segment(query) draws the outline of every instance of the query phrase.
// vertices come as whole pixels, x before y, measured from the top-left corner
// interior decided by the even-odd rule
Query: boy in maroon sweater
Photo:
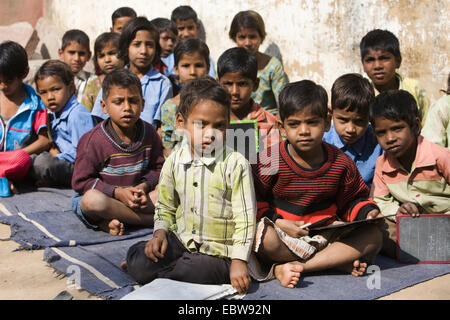
[[[337,269],[349,272],[356,277],[362,275],[367,267],[367,262],[374,258],[381,246],[381,233],[375,224],[368,224],[343,233],[342,229],[328,230],[312,237],[304,224],[327,220],[327,225],[373,218],[379,214],[378,208],[369,197],[369,191],[352,160],[339,149],[322,141],[323,134],[330,129],[330,118],[327,111],[327,94],[324,88],[307,79],[289,84],[281,91],[279,113],[282,124],[281,132],[287,139],[279,144],[272,145],[266,154],[260,155],[257,164],[253,166],[254,182],[257,200],[259,222],[257,227],[254,250],[260,261],[273,265],[266,279],[274,276],[286,287],[293,288],[298,283],[301,273],[332,269]]]
[[[113,235],[122,235],[124,231],[124,224],[137,226],[152,227],[153,221],[154,205],[157,199],[157,186],[161,169],[164,161],[161,141],[154,127],[139,118],[144,105],[144,102],[139,78],[127,69],[119,69],[107,75],[102,83],[103,97],[101,103],[103,112],[110,116],[84,135],[79,141],[72,180],[72,187],[78,194],[72,198],[72,209],[87,226],[93,228],[98,228]]]

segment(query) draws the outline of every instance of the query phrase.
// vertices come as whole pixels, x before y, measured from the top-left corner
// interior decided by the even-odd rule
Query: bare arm
[[[51,143],[47,135],[47,129],[42,128],[39,133],[37,140],[22,149],[30,155],[34,154],[38,154],[44,151],[48,151],[50,149]]]

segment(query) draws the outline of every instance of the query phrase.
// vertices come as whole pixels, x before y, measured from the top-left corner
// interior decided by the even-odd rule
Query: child
[[[199,38],[200,32],[200,24],[196,13],[191,6],[183,5],[174,9],[171,14],[171,20],[175,23],[178,33],[178,39]],[[209,60],[210,69],[209,70],[208,75],[216,80],[215,63],[210,55]],[[170,69],[170,65],[168,65],[169,71]]]
[[[72,209],[83,222],[90,228],[98,228],[113,235],[122,235],[124,231],[124,224],[149,227],[153,227],[153,216],[157,185],[161,168],[164,161],[161,142],[154,127],[139,118],[144,106],[141,84],[138,77],[129,70],[122,68],[112,72],[105,77],[102,86],[103,92],[102,109],[110,116],[86,134],[80,139],[72,181],[72,187],[78,194],[72,198]]]
[[[93,128],[94,125],[93,120],[88,110],[76,100],[74,94],[75,90],[73,74],[67,64],[61,61],[55,60],[49,60],[41,66],[35,75],[34,79],[37,91],[48,110],[47,115],[49,121],[48,125],[52,141],[52,145],[49,152],[45,151],[38,155],[32,157],[33,163],[31,170],[31,175],[38,186],[61,186],[70,188],[78,142],[82,135]]]
[[[90,40],[86,33],[80,30],[74,29],[68,31],[63,35],[61,48],[58,50],[59,58],[63,61],[68,64],[75,77],[75,95],[80,103],[81,101],[87,84],[95,75],[83,70],[84,67],[91,57],[90,46]]]
[[[266,35],[264,22],[261,16],[255,11],[249,10],[240,12],[233,18],[228,36],[239,46],[244,48],[257,57],[259,85],[257,90],[252,93],[252,97],[256,103],[260,104],[264,109],[276,115],[278,111],[279,94],[284,86],[288,83],[288,79],[283,69],[281,62],[275,57],[271,57],[259,51],[260,46],[264,40]]]
[[[100,70],[101,74],[95,77],[88,82],[81,102],[90,112],[93,107],[99,91],[100,91],[103,80],[106,75],[116,69],[124,67],[124,62],[118,56],[119,41],[120,35],[113,32],[101,34],[96,40],[94,46],[94,62],[96,69]]]
[[[153,67],[154,62],[159,60],[159,54],[160,50],[159,41],[159,34],[148,20],[144,17],[138,17],[126,24],[119,39],[119,58],[123,60],[127,65],[126,67],[140,78],[143,95],[145,103],[141,118],[145,121],[151,124],[156,128],[160,127],[161,111],[161,106],[167,99],[172,97],[172,88],[170,80]],[[108,116],[102,111],[101,104],[101,100],[103,95],[102,90],[100,90],[91,113],[95,116],[104,119]]]
[[[164,70],[164,74],[169,77],[174,74],[174,57],[173,53],[175,45],[176,45],[178,32],[176,26],[173,21],[165,18],[158,18],[151,20],[151,22],[157,30],[159,34],[159,42],[161,49],[160,59],[164,64],[167,68]],[[178,94],[174,92],[174,95]]]
[[[120,35],[125,24],[131,20],[137,17],[137,14],[134,9],[133,9],[129,7],[120,7],[114,11],[111,18],[112,20],[112,26],[110,29],[111,32],[117,33]]]
[[[430,107],[428,114],[425,121],[424,127],[421,133],[423,137],[427,139],[432,142],[436,143],[444,147],[450,148],[450,124],[449,126],[450,118],[450,73],[447,81],[447,91],[441,90],[447,93],[437,101],[436,101],[434,105]]]
[[[183,85],[190,81],[207,75],[209,67],[209,48],[201,39],[191,38],[190,39],[180,40],[177,44],[174,51],[175,62],[176,62],[174,70],[176,74],[179,78],[179,82]],[[176,135],[176,112],[177,108],[180,103],[180,93],[172,99],[167,100],[162,107],[161,112],[161,130],[162,142],[165,149],[164,152],[167,157],[170,154],[177,143],[181,138]]]
[[[420,116],[415,99],[410,93],[404,90],[381,92],[370,107],[370,120],[379,143],[386,153],[378,158],[371,192],[374,200],[380,208],[382,215],[386,216],[394,214],[410,214],[414,216],[430,213],[450,213],[450,150],[429,141],[420,135]],[[396,227],[394,218],[385,219],[386,223],[383,232],[383,248],[382,253],[395,259],[396,253]]]
[[[7,197],[11,195],[11,191],[17,194],[17,189],[12,182],[25,178],[32,163],[30,155],[39,153],[50,148],[50,141],[47,135],[46,116],[46,110],[41,100],[32,87],[23,83],[23,79],[27,76],[29,70],[27,54],[24,48],[15,42],[7,41],[0,44],[0,197]]]
[[[355,163],[364,181],[370,188],[373,178],[376,160],[383,152],[377,142],[372,129],[369,123],[369,107],[374,98],[374,91],[373,87],[369,81],[358,74],[345,74],[337,79],[334,83],[331,90],[332,124],[330,130],[324,134],[323,140],[337,147],[346,153]]]
[[[222,140],[229,122],[230,97],[227,91],[215,81],[209,78],[202,78],[187,83],[181,91],[181,100],[177,120],[178,125],[186,131],[187,137],[181,148],[176,149],[167,159],[163,167],[160,180],[159,195],[155,217],[154,236],[148,242],[142,241],[132,246],[127,253],[127,260],[120,265],[139,283],[145,284],[159,277],[188,282],[206,284],[219,284],[230,283],[240,293],[246,292],[251,284],[247,264],[250,255],[255,222],[256,206],[253,191],[253,182],[249,164],[242,155],[227,148],[222,148]]]
[[[421,118],[423,123],[429,105],[429,101],[424,90],[417,80],[401,76],[396,70],[400,67],[402,60],[399,42],[396,36],[388,30],[375,29],[367,33],[362,39],[360,43],[360,51],[363,68],[366,73],[373,83],[376,89],[375,94],[389,90],[403,89],[411,93],[416,100]]]
[[[260,150],[280,141],[280,135],[278,129],[278,121],[275,116],[265,110],[251,98],[251,94],[258,88],[257,67],[257,58],[245,49],[240,47],[227,49],[218,59],[218,72],[219,82],[228,90],[232,97],[231,104],[231,120],[256,120],[258,126],[260,145]]]
[[[376,255],[381,245],[381,233],[376,225],[368,224],[344,233],[332,230],[313,237],[308,236],[308,230],[300,227],[309,222],[314,223],[324,219],[329,219],[328,224],[344,221],[364,220],[378,215],[378,208],[368,197],[369,191],[352,160],[337,148],[322,141],[323,133],[329,129],[330,123],[327,104],[327,95],[324,88],[308,80],[287,84],[280,94],[280,117],[282,124],[281,130],[288,139],[277,145],[272,145],[266,159],[260,157],[259,163],[253,166],[256,193],[258,204],[258,218],[262,218],[257,227],[254,250],[261,261],[274,265],[266,278],[275,276],[283,286],[293,288],[299,280],[301,273],[335,268],[359,276],[364,273],[367,265]],[[273,170],[275,161],[278,170]]]

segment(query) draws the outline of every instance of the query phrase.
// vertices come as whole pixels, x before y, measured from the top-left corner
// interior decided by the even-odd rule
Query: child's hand
[[[132,188],[126,188],[116,187],[114,190],[114,198],[120,201],[128,207],[132,209],[133,210],[138,210],[140,205],[140,201],[138,197],[136,197],[136,190]]]
[[[403,203],[399,208],[397,211],[397,215],[401,214],[406,215],[410,215],[413,217],[418,217],[420,213],[416,205],[412,203]]]
[[[233,259],[231,264],[230,271],[230,275],[231,285],[237,290],[239,294],[244,294],[250,288],[251,280],[248,274],[248,268],[246,262],[238,259]]]
[[[49,150],[49,154],[53,157],[54,157],[61,152],[59,150],[58,148],[54,142],[52,142]]]
[[[302,229],[301,226],[305,223],[302,221],[295,221],[284,219],[277,219],[275,223],[275,225],[276,225],[287,234],[292,237],[297,238],[308,235],[309,231],[306,229]]]
[[[158,258],[164,258],[164,255],[167,249],[168,241],[167,243],[166,231],[162,230],[157,230],[154,234],[152,239],[149,240],[146,245],[145,250],[145,255],[150,259],[156,263],[157,261],[158,263]]]
[[[378,218],[383,216],[378,209],[373,209],[367,214],[366,219],[367,220]],[[384,219],[380,219],[380,221],[375,223],[377,224],[375,225],[383,225],[384,223]]]

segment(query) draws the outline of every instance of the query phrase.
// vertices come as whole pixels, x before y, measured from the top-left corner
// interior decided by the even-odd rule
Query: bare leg
[[[118,200],[111,198],[99,191],[92,189],[85,193],[81,201],[81,206],[83,214],[88,221],[98,225],[102,230],[110,233],[113,235],[122,235],[124,229],[123,224],[126,224],[138,226],[153,227],[153,212],[136,212],[131,209]]]

